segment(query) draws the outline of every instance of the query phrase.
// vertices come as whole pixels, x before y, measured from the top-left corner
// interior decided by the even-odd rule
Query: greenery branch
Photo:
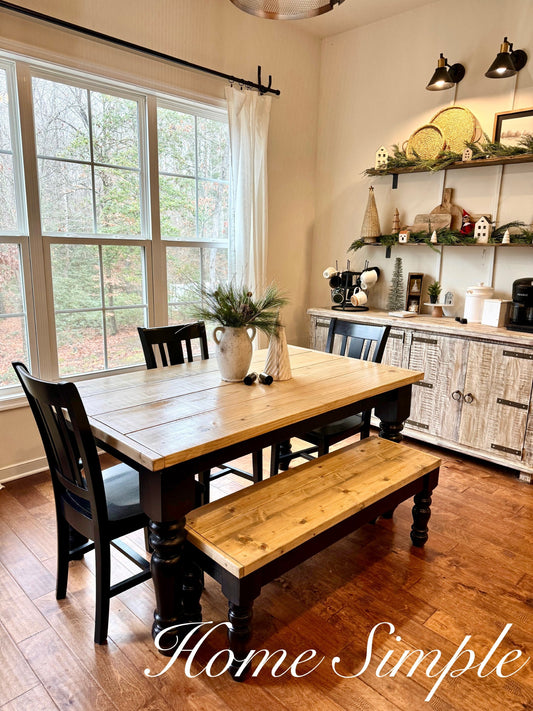
[[[446,150],[441,152],[436,158],[428,160],[420,158],[415,152],[411,159],[396,143],[393,147],[393,154],[389,156],[386,166],[379,168],[369,168],[364,171],[364,175],[371,176],[386,175],[392,173],[399,169],[406,169],[436,171],[447,169],[451,164],[462,161],[462,154]],[[502,158],[522,155],[533,154],[533,135],[527,134],[522,137],[517,145],[510,146],[497,142],[492,142],[485,133],[483,142],[465,142],[465,147],[472,150],[472,160],[477,161],[492,158]]]
[[[192,311],[195,317],[203,320],[215,322],[222,326],[235,328],[251,326],[252,325],[269,336],[275,334],[279,326],[279,310],[289,302],[274,284],[269,285],[262,296],[254,299],[253,294],[247,286],[238,286],[231,282],[226,284],[220,284],[213,290],[197,285],[195,288],[202,300],[202,305],[197,307]]]

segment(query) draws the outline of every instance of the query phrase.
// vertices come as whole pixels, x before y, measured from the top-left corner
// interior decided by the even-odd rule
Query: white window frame
[[[163,240],[160,235],[157,112],[159,106],[227,123],[227,111],[217,99],[214,104],[191,100],[165,93],[151,91],[122,81],[0,51],[0,66],[9,66],[14,109],[12,140],[15,153],[15,138],[23,159],[17,167],[17,179],[24,188],[16,190],[19,221],[24,227],[23,234],[0,235],[0,241],[21,244],[22,266],[31,371],[40,377],[53,380],[59,378],[51,267],[51,244],[132,245],[144,249],[148,324],[168,324],[168,306],[166,250],[174,247],[227,249],[230,274],[234,264],[232,240],[232,209],[229,214],[230,226],[228,241]],[[66,236],[59,234],[42,234],[39,203],[38,166],[33,119],[32,77],[39,77],[139,101],[139,124],[141,216],[141,233],[140,237],[96,235]],[[12,398],[22,401],[20,386],[0,387],[0,408],[14,406]],[[91,377],[104,377],[110,373],[129,372],[143,366],[128,366],[68,377],[69,380],[81,380]]]

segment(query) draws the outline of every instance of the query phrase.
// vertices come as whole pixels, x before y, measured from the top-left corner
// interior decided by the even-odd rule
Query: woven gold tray
[[[480,139],[482,134],[477,120],[473,113],[467,108],[459,106],[452,106],[440,111],[432,118],[431,123],[440,129],[445,140],[448,149],[456,153],[462,153],[465,148],[465,142],[471,142]]]
[[[442,131],[438,126],[431,124],[426,124],[417,129],[408,140],[405,152],[408,158],[413,159],[419,158],[423,160],[431,160],[436,158],[446,147],[446,141]]]

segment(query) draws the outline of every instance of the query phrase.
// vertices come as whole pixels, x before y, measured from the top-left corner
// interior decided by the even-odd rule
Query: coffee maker
[[[512,291],[512,299],[509,322],[506,329],[517,331],[533,332],[533,277],[530,278],[522,278],[514,281]]]

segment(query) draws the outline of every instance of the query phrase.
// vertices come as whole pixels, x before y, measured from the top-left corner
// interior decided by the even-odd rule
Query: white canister
[[[470,323],[481,323],[483,311],[484,300],[492,297],[494,289],[481,283],[475,286],[468,287],[466,291],[464,314],[464,318]]]

